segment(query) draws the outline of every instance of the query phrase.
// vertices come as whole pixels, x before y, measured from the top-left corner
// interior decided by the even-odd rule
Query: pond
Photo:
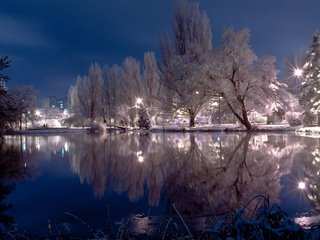
[[[172,213],[172,204],[182,216],[199,215],[213,211],[217,214],[235,210],[244,205],[259,194],[269,197],[270,203],[277,203],[300,223],[307,224],[319,220],[318,212],[320,208],[319,194],[320,174],[320,139],[313,136],[299,136],[292,133],[282,134],[261,133],[257,134],[235,133],[166,133],[128,132],[130,133],[96,135],[80,134],[29,136],[6,136],[0,148],[0,195],[1,223],[6,224],[15,221],[18,230],[38,235],[46,235],[63,228],[82,234],[86,231],[104,230],[113,224],[132,214],[140,214],[162,216]]]

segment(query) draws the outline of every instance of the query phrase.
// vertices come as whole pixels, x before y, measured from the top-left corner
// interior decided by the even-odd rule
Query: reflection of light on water
[[[304,190],[306,187],[305,182],[300,181],[298,184],[298,188],[302,190]]]
[[[144,160],[144,159],[142,155],[143,154],[142,151],[138,151],[137,154],[138,162],[142,163]]]
[[[52,137],[52,142],[57,145],[57,144],[61,142],[61,137],[59,136],[56,136]]]
[[[22,138],[22,149],[24,153],[26,150],[26,138],[24,135]]]
[[[179,140],[177,142],[177,147],[180,149],[185,148],[185,145],[183,141]]]
[[[158,141],[156,137],[156,135],[151,135],[151,142],[156,143],[158,143]]]
[[[69,150],[69,146],[67,142],[66,141],[64,145],[64,149],[67,153]]]
[[[35,145],[37,150],[40,150],[40,142],[39,137],[36,137],[35,142],[36,142]]]

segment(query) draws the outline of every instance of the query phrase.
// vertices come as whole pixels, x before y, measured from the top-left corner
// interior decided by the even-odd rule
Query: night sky
[[[61,96],[66,95],[70,85],[75,83],[77,75],[85,75],[91,62],[97,62],[102,65],[121,64],[125,57],[132,56],[142,61],[144,52],[149,51],[154,51],[159,59],[159,36],[166,31],[171,31],[171,13],[173,4],[173,0],[46,0],[14,0],[6,1],[2,0],[0,4],[0,56],[9,56],[12,62],[11,66],[6,72],[12,78],[8,83],[9,87],[17,85],[33,85],[40,97],[54,95]],[[212,27],[214,47],[219,45],[223,31],[229,27],[233,27],[237,30],[247,27],[251,30],[251,45],[258,55],[273,55],[277,57],[281,77],[284,71],[283,61],[286,56],[293,55],[310,45],[312,36],[315,31],[320,29],[320,0],[200,0],[200,8],[207,11]]]

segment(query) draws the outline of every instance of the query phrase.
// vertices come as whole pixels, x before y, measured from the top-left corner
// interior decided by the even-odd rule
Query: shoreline
[[[240,125],[230,124],[222,124],[220,125],[209,125],[192,127],[182,126],[154,126],[147,130],[143,129],[143,131],[156,132],[180,132],[184,133],[191,132],[226,132],[224,133],[233,132],[247,132],[244,126]],[[271,125],[263,124],[254,125],[254,130],[249,132],[256,133],[263,133],[267,132],[281,133],[290,132],[295,133],[314,134],[320,134],[320,126],[298,126],[294,127],[287,124],[275,124]],[[50,134],[89,133],[90,128],[39,128],[35,129],[18,130],[3,134],[5,135],[23,135]],[[130,128],[125,131],[139,131],[142,129],[136,128]],[[105,132],[112,131],[122,131],[112,128],[107,128]]]

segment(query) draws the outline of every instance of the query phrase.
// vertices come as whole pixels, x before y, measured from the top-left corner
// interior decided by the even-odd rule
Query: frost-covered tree
[[[85,117],[82,113],[81,110],[82,110],[82,106],[80,104],[79,97],[78,99],[77,83],[76,85],[70,86],[68,93],[68,104],[70,109],[71,115],[72,116],[65,120],[65,124],[70,125],[79,126],[84,127],[85,125],[86,118]],[[78,80],[80,80],[80,77],[78,77]]]
[[[232,29],[225,30],[223,42],[219,49],[210,57],[206,65],[208,71],[209,81],[209,85],[205,88],[210,88],[213,93],[219,92],[223,100],[228,106],[231,111],[235,116],[248,130],[252,130],[252,125],[249,120],[249,114],[253,111],[270,114],[280,108],[289,108],[290,103],[285,101],[290,94],[285,89],[285,85],[277,81],[277,70],[275,66],[276,59],[272,56],[262,57],[258,57],[251,48],[249,44],[249,30],[247,29],[237,32]]]
[[[197,2],[177,1],[173,11],[173,19],[172,24],[173,38],[171,41],[168,33],[160,40],[160,48],[162,56],[161,81],[165,88],[165,95],[161,100],[173,111],[177,110],[189,116],[189,124],[191,127],[195,125],[195,117],[202,107],[206,102],[208,97],[206,89],[199,89],[198,82],[203,80],[206,76],[199,67],[204,59],[205,54],[212,49],[212,43],[211,28],[206,13],[201,13]]]
[[[160,71],[157,65],[157,60],[156,62],[155,54],[152,52],[146,52],[144,55],[144,61],[143,82],[145,86],[145,103],[148,107],[152,107],[156,105],[158,95],[159,95],[161,90],[160,81]]]
[[[102,115],[102,99],[104,87],[104,83],[102,71],[100,66],[96,63],[90,66],[88,76],[78,77],[76,85],[76,95],[77,99],[74,101],[77,101],[77,105],[80,109],[77,109],[83,118],[90,119],[91,125],[96,119],[96,118]]]
[[[159,96],[161,96],[163,88],[162,87],[160,83],[160,71],[157,65],[157,60],[156,62],[155,54],[152,52],[147,52],[144,54],[143,77],[143,83],[145,87],[145,90],[144,97],[145,95],[144,104],[146,106],[153,120],[156,121],[156,117],[159,112],[160,103],[159,100]]]
[[[139,128],[143,128],[148,129],[151,127],[151,124],[149,112],[146,106],[142,103],[138,105],[138,121],[137,121]]]
[[[129,57],[124,60],[123,64],[124,78],[122,82],[123,96],[126,100],[129,105],[134,105],[136,100],[136,98],[141,97],[144,95],[144,86],[142,81],[141,70],[141,65],[139,61],[131,57]]]
[[[141,66],[139,61],[131,57],[129,57],[124,60],[123,65],[124,76],[121,87],[121,97],[123,100],[123,109],[127,109],[127,114],[129,117],[130,125],[134,126],[134,121],[137,112],[135,108],[137,108],[136,103],[137,99],[140,98],[144,99],[144,95],[145,91],[144,85],[142,81],[141,70]]]
[[[318,115],[318,125],[320,125],[320,36],[318,33],[314,33],[312,41],[312,46],[311,44],[310,49],[306,54],[305,63],[303,66],[303,73],[301,85],[300,103],[302,104],[305,109],[305,114],[308,115],[309,113],[313,114]]]
[[[124,76],[124,72],[121,66],[115,64],[111,67],[110,68],[106,66],[105,69],[105,96],[108,107],[108,115],[110,119],[109,120],[113,119],[116,123],[118,119],[119,121],[119,114],[118,116],[119,111],[119,107],[122,103],[123,100],[121,94],[121,83],[123,80]]]

